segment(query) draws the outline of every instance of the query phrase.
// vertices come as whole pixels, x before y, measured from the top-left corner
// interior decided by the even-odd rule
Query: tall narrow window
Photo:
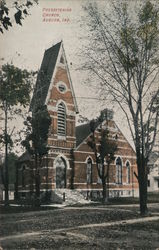
[[[101,180],[100,176],[102,176],[102,169],[103,167],[101,163],[98,163],[98,167],[100,175],[99,177],[99,173],[98,176],[97,183],[100,184],[102,184],[102,178]]]
[[[57,114],[58,121],[58,125],[57,134],[63,136],[67,135],[66,134],[66,109],[64,103],[61,102],[58,106],[58,116]]]
[[[119,156],[116,160],[116,183],[118,184],[122,184],[122,162],[120,157]]]
[[[126,171],[127,179],[127,183],[130,184],[130,164],[128,160],[126,163]]]
[[[88,158],[87,163],[87,184],[91,184],[92,182],[92,162],[91,158]]]
[[[62,157],[58,157],[56,160],[55,164],[56,170],[56,188],[66,188],[66,163],[64,159]]]

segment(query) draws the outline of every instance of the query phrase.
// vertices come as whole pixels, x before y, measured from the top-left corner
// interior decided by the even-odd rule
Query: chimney
[[[102,109],[100,116],[102,120],[113,120],[113,116],[114,114],[113,110],[107,109],[107,108],[103,110]]]

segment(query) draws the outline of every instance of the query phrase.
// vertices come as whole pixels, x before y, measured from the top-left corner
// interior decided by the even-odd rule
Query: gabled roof
[[[79,146],[82,142],[85,138],[86,139],[91,132],[90,129],[90,124],[82,124],[84,125],[80,125],[76,127],[76,146]]]
[[[85,123],[87,124],[83,124],[76,127],[76,147],[77,147],[91,134],[90,123]],[[97,121],[95,121],[95,130],[101,122]]]
[[[31,101],[30,108],[32,110],[36,103],[36,100],[39,100],[41,104],[45,104],[45,102],[48,92],[51,80],[55,67],[59,52],[61,45],[62,42],[60,42],[55,45],[51,47],[45,51],[43,59],[39,73],[38,73],[36,85],[34,90],[33,97]]]
[[[107,109],[107,108],[103,110],[102,110],[99,118],[97,119],[93,119],[88,123],[81,125],[77,126],[76,129],[76,147],[78,147],[91,133],[90,124],[93,120],[95,122],[94,125],[95,130],[103,121],[109,120],[113,120],[113,114],[114,114],[113,110]]]
[[[90,122],[82,125],[77,126],[76,129],[76,147],[77,149],[79,145],[91,135],[90,123],[91,121]],[[135,152],[133,148],[130,144],[128,140],[125,137],[121,131],[117,126],[114,120],[113,119],[113,111],[111,110],[106,109],[102,111],[101,112],[101,119],[100,119],[95,120],[93,118],[92,122],[94,120],[95,122],[95,129],[97,129],[100,124],[104,121],[112,120],[117,128],[119,129],[117,130],[121,133],[125,140],[129,145],[132,149],[135,154]],[[106,113],[107,113],[107,115],[103,115]]]
[[[43,105],[47,103],[49,96],[49,91],[51,87],[52,89],[51,80],[53,75],[55,71],[55,67],[58,59],[58,56],[62,53],[60,52],[62,49],[63,53],[64,57],[65,57],[66,69],[68,76],[73,97],[76,113],[78,113],[78,109],[76,100],[72,83],[68,66],[62,41],[51,47],[45,51],[43,59],[40,70],[38,74],[36,84],[31,102],[30,106],[30,110],[34,111],[33,110],[35,107],[37,102]]]

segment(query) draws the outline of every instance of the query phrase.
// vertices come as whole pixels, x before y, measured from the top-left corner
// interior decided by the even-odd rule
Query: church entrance
[[[66,188],[66,164],[65,160],[61,157],[58,157],[56,161],[56,188]]]

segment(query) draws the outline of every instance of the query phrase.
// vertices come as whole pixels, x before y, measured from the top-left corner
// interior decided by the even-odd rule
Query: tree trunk
[[[5,206],[8,206],[9,204],[9,197],[8,193],[9,189],[9,183],[8,168],[8,143],[7,124],[8,119],[7,114],[7,106],[5,109],[5,186],[4,184],[5,190]]]
[[[148,213],[147,202],[147,173],[145,160],[144,155],[144,151],[142,147],[142,151],[141,153],[140,141],[139,137],[137,137],[136,142],[136,151],[137,161],[138,175],[137,180],[138,178],[139,190],[139,194],[140,210],[140,214],[143,216],[147,214]],[[137,132],[136,133],[137,135]]]
[[[140,214],[142,215],[146,215],[148,213],[147,202],[147,174],[142,174],[142,172],[139,176],[139,191],[140,207]]]
[[[30,164],[29,162],[30,174],[30,196],[31,198],[34,192],[34,183],[35,177],[34,168],[32,162],[32,160]]]
[[[40,176],[38,168],[36,171],[36,184],[35,182],[36,190],[36,196],[39,200],[40,196]]]
[[[17,200],[18,200],[19,196],[18,193],[19,195],[18,190],[19,181],[18,178],[18,162],[16,162],[16,176],[15,189],[15,194],[14,199]]]
[[[48,154],[47,152],[46,161],[47,168],[46,171],[46,191],[48,194],[49,186],[49,176],[48,163]]]
[[[106,183],[105,179],[106,178],[102,179],[102,184],[103,192],[102,190],[103,198],[103,203],[107,202],[106,191]]]
[[[109,198],[109,164],[111,163],[108,163],[107,170],[106,182],[107,184],[106,183],[107,187],[107,188],[106,192],[107,191],[106,197],[107,195],[107,201]]]
[[[40,197],[40,181],[39,168],[38,164],[39,164],[38,160],[38,156],[36,154],[35,157],[35,187],[36,201],[36,206],[40,206],[40,199],[39,201]]]

